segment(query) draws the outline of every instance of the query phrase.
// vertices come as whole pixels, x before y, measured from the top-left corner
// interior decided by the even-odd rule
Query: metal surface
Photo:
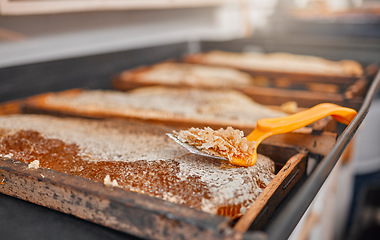
[[[337,162],[343,151],[354,135],[356,131],[364,119],[368,111],[372,101],[380,84],[380,72],[378,72],[369,89],[362,105],[357,115],[338,138],[337,142],[331,151],[320,163],[313,172],[307,179],[300,189],[296,192],[291,201],[285,206],[281,212],[266,229],[268,239],[274,240],[277,239],[285,239],[289,237],[295,227],[298,223],[316,195]]]

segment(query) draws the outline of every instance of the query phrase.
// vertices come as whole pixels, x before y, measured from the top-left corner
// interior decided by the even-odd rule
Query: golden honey
[[[208,189],[200,180],[198,176],[189,176],[183,181],[176,176],[179,171],[179,163],[173,160],[151,161],[141,160],[132,162],[112,161],[86,161],[81,157],[79,147],[75,144],[69,144],[57,139],[49,139],[45,138],[35,131],[22,130],[11,135],[5,136],[2,140],[0,146],[0,154],[12,154],[12,158],[28,164],[35,160],[39,160],[40,164],[40,168],[45,168],[78,176],[98,182],[103,182],[106,175],[110,175],[111,179],[117,180],[119,186],[128,190],[137,190],[151,196],[162,198],[164,194],[181,197],[186,205],[197,208],[201,207],[202,198],[211,198]]]

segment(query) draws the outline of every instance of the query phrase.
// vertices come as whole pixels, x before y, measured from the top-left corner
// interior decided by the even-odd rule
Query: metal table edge
[[[370,86],[365,97],[362,105],[359,110],[357,115],[351,123],[349,124],[338,138],[336,143],[330,153],[324,157],[320,163],[300,188],[295,194],[293,200],[287,203],[287,204],[283,210],[272,222],[267,228],[266,233],[267,240],[272,240],[287,239],[291,234],[318,192],[334,167],[345,148],[352,138],[367,114],[372,101],[380,84],[380,71],[379,71]]]

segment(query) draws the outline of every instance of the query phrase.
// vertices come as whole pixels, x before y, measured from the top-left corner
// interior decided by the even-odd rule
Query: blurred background
[[[366,65],[380,63],[380,0],[243,0],[238,1],[226,0],[79,0],[0,0],[0,101],[12,100],[48,91],[62,90],[76,87],[109,89],[112,76],[120,71],[169,59],[179,58],[185,54],[215,50],[238,52],[285,52],[318,56],[333,60],[352,59]],[[377,93],[369,112],[346,153],[338,163],[291,236],[290,239],[380,239],[380,99]]]

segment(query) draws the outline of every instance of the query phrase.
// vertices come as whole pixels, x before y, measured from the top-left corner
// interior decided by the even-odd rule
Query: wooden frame
[[[214,128],[226,127],[228,125],[243,130],[251,131],[256,126],[256,122],[243,123],[238,121],[230,120],[222,120],[214,119],[210,120],[200,119],[195,117],[177,116],[174,118],[171,116],[147,116],[149,115],[144,113],[124,112],[107,112],[102,109],[86,111],[69,108],[52,106],[45,103],[46,99],[50,96],[59,95],[69,97],[74,97],[81,94],[81,92],[86,90],[78,88],[56,92],[49,92],[33,96],[21,101],[20,110],[25,113],[36,113],[49,114],[61,116],[76,116],[90,118],[107,118],[112,117],[116,118],[137,119],[155,123],[161,123],[172,126],[184,128],[189,127],[201,127],[210,126]],[[309,132],[311,130],[305,129],[303,131]]]
[[[16,160],[0,158],[0,192],[15,197],[40,205],[79,217],[86,220],[124,232],[145,238],[164,239],[172,238],[191,239],[197,238],[208,239],[240,239],[246,234],[256,233],[248,230],[248,228],[259,230],[264,226],[281,202],[292,188],[306,173],[307,154],[305,150],[283,145],[277,146],[263,144],[260,151],[275,159],[277,163],[283,166],[276,176],[245,215],[234,224],[233,219],[211,214],[144,195],[123,190],[124,189],[106,187],[101,183],[96,183],[86,179],[47,169],[30,169],[27,165]]]
[[[310,74],[274,72],[262,71],[245,71],[242,69],[237,69],[248,73],[254,76],[258,76],[266,78],[269,85],[264,87],[252,85],[234,86],[233,89],[243,92],[257,102],[266,105],[280,105],[289,101],[296,101],[299,107],[310,107],[323,102],[328,102],[357,109],[361,106],[363,99],[363,95],[368,87],[371,79],[372,80],[379,69],[374,65],[370,65],[365,68],[365,74],[361,77],[335,77],[322,75]],[[125,71],[115,76],[112,83],[114,88],[123,91],[145,86],[164,85],[156,82],[140,82],[135,79],[135,73],[149,71],[150,66],[143,66],[138,68]],[[189,56],[184,60],[190,63],[197,63]],[[178,85],[166,85],[167,86],[178,87]],[[191,87],[182,84],[181,87]]]
[[[246,234],[257,239],[261,239],[260,230],[264,227],[279,205],[289,192],[306,173],[308,153],[306,149],[274,141],[261,144],[258,151],[274,160],[276,164],[277,173],[275,177],[244,216],[237,220],[210,214],[194,209],[137,193],[126,191],[122,189],[106,187],[103,183],[98,183],[79,177],[47,169],[32,169],[26,164],[16,160],[0,157],[0,192],[15,197],[56,210],[114,229],[144,238],[165,239],[171,238],[192,239],[196,238],[209,239],[242,239]],[[0,106],[0,115],[15,114],[21,113],[20,101],[11,101]]]
[[[153,119],[133,117],[127,115],[123,113],[115,113],[113,114],[105,112],[91,112],[87,113],[81,112],[74,112],[69,109],[62,109],[50,108],[43,103],[45,98],[52,94],[57,94],[53,92],[49,92],[30,97],[25,99],[10,102],[0,105],[0,116],[1,112],[9,114],[14,113],[48,114],[58,116],[66,116],[90,118],[109,118],[138,119],[146,122],[164,124],[178,130],[193,127],[202,127],[209,126],[216,129],[222,127],[226,127],[226,124],[242,130],[246,135],[250,133],[255,126],[255,122],[249,125],[233,125],[232,123],[218,124],[214,122],[207,122],[195,119],[178,119],[174,120],[170,118],[168,119]],[[330,116],[312,123],[311,126],[305,127],[286,134],[276,135],[264,140],[264,143],[271,144],[288,144],[308,149],[309,152],[322,155],[326,155],[332,148],[336,141],[337,134],[335,133],[336,123]],[[69,96],[78,94],[84,89],[72,89],[59,92],[57,93]],[[277,106],[267,106],[278,110],[279,110]]]

